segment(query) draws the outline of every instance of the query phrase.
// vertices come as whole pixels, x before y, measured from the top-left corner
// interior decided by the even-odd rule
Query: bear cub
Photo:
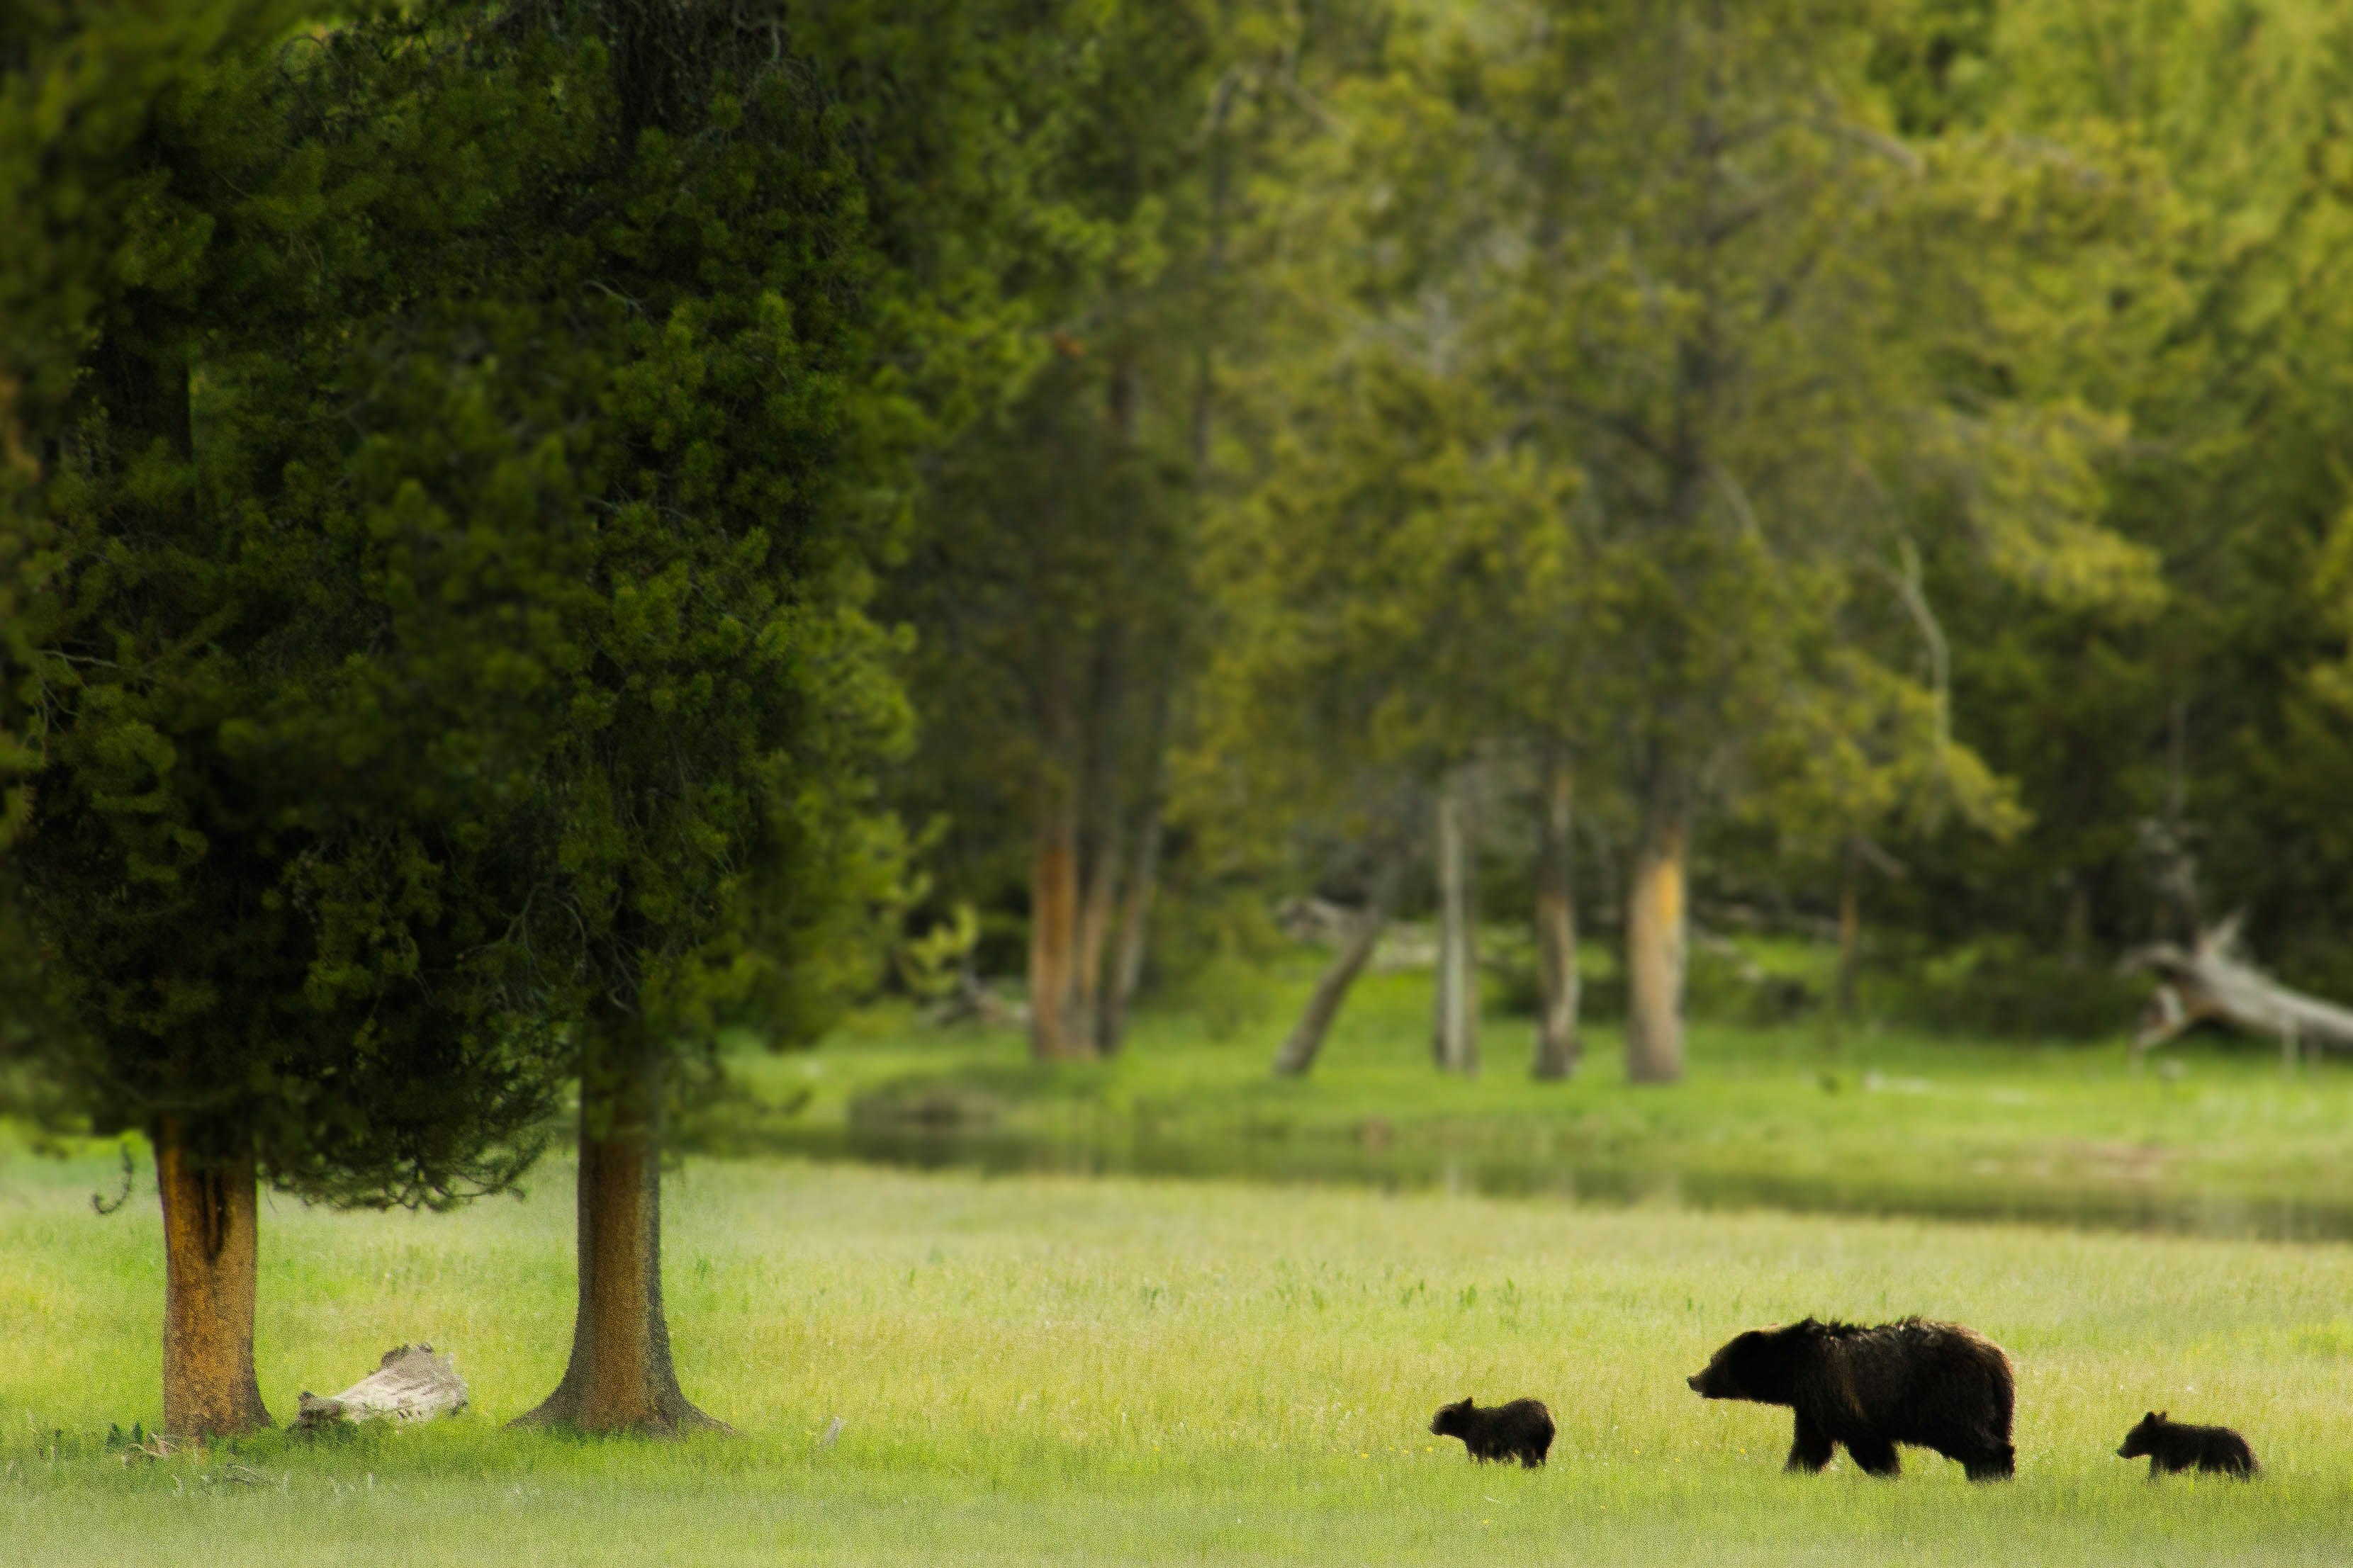
[[[2165,1412],[2149,1412],[2132,1428],[2116,1452],[2120,1458],[2149,1458],[2149,1479],[2189,1469],[2246,1478],[2261,1468],[2245,1438],[2232,1428],[2171,1422]]]
[[[1970,1480],[2001,1479],[2015,1473],[2013,1371],[2001,1349],[1967,1327],[1915,1318],[1872,1327],[1808,1320],[1780,1328],[1743,1332],[1717,1351],[1706,1368],[1686,1381],[1703,1397],[1787,1405],[1796,1414],[1788,1468],[1819,1473],[1842,1443],[1859,1468],[1874,1477],[1899,1474],[1898,1443],[1924,1447],[1963,1464]]]
[[[1542,1402],[1525,1397],[1482,1410],[1468,1397],[1442,1407],[1434,1415],[1429,1427],[1432,1434],[1463,1440],[1471,1458],[1479,1462],[1516,1458],[1525,1468],[1543,1467],[1556,1429],[1547,1408]]]

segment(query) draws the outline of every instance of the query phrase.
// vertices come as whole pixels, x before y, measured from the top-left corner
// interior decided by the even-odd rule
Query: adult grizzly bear
[[[1705,1369],[1687,1381],[1702,1396],[1788,1405],[1795,1410],[1795,1433],[1787,1468],[1819,1473],[1842,1442],[1860,1468],[1872,1475],[1894,1477],[1901,1470],[1896,1444],[1920,1445],[1963,1464],[1971,1480],[2008,1478],[2014,1473],[2012,1370],[2001,1349],[1966,1327],[1914,1318],[1873,1328],[1807,1319],[1788,1327],[1743,1332],[1719,1350]]]

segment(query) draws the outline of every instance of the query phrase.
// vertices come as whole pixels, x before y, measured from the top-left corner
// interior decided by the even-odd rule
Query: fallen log
[[[1000,996],[969,970],[960,971],[952,992],[926,1010],[923,1020],[931,1026],[943,1027],[965,1022],[976,1022],[991,1027],[1027,1030],[1030,1013],[1026,1004],[1008,1001]]]
[[[377,1370],[336,1395],[325,1398],[302,1390],[294,1428],[311,1432],[333,1423],[381,1419],[410,1424],[457,1413],[467,1405],[467,1386],[455,1371],[451,1353],[434,1354],[429,1344],[400,1345],[384,1355]]]
[[[2208,1024],[2281,1041],[2284,1068],[2293,1070],[2304,1048],[2353,1050],[2353,1010],[2281,985],[2254,967],[2239,950],[2240,916],[2234,915],[2221,925],[2200,932],[2189,950],[2170,942],[2151,943],[2126,955],[2121,968],[2155,973],[2158,986],[2142,1011],[2132,1044],[2132,1062],[2137,1072],[2149,1049],[2170,1041],[2193,1027]]]

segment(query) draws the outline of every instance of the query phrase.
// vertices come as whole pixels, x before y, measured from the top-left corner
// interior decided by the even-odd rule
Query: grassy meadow
[[[401,1564],[955,1563],[2316,1563],[2341,1562],[2353,1521],[2353,1252],[2342,1247],[2082,1232],[2017,1226],[1575,1205],[1340,1187],[905,1173],[779,1160],[690,1162],[671,1182],[666,1280],[685,1384],[741,1436],[681,1442],[586,1441],[501,1431],[558,1376],[569,1326],[572,1223],[568,1173],[550,1167],[528,1196],[444,1215],[332,1215],[280,1201],[265,1214],[259,1352],[263,1394],[282,1419],[300,1388],[339,1388],[406,1338],[455,1351],[475,1407],[437,1428],[306,1445],[274,1434],[226,1451],[127,1467],[101,1447],[108,1422],[154,1421],[161,1274],[152,1182],[122,1213],[97,1218],[86,1200],[115,1181],[109,1158],[39,1161],[17,1149],[0,1165],[0,1561],[11,1564],[170,1563],[180,1568],[346,1558]],[[1915,1310],[1967,1320],[2006,1344],[2020,1369],[2019,1479],[1973,1489],[1952,1465],[1912,1450],[1901,1481],[1783,1476],[1787,1412],[1699,1402],[1681,1382],[1732,1331],[1810,1311],[1873,1318]],[[2242,1425],[2267,1466],[2254,1484],[2191,1479],[2154,1485],[2110,1451],[2144,1407]],[[1548,1469],[1479,1468],[1422,1430],[1432,1407],[1463,1394],[1546,1397],[1562,1429]]]

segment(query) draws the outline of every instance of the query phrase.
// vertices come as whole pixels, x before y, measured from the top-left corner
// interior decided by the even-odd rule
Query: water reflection
[[[1111,1174],[1356,1184],[1390,1192],[1432,1191],[1619,1205],[1661,1204],[1702,1210],[1767,1207],[1806,1213],[2031,1223],[2204,1237],[2308,1242],[2353,1240],[2353,1205],[2290,1196],[2244,1197],[2134,1184],[2066,1186],[1978,1179],[1858,1182],[1831,1175],[1609,1163],[1535,1156],[1504,1149],[1417,1146],[1376,1140],[1240,1140],[1213,1143],[1135,1133],[1093,1137],[1043,1137],[1002,1131],[912,1127],[854,1126],[841,1129],[765,1129],[757,1138],[758,1151],[922,1169],[1012,1173]]]

